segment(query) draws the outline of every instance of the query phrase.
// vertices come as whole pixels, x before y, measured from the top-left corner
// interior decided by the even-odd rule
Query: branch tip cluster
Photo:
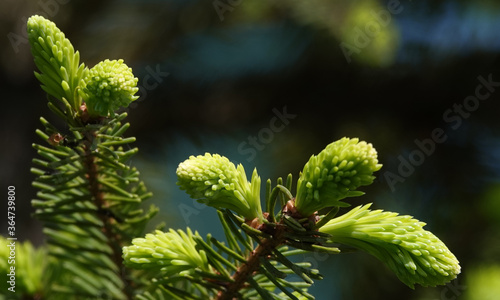
[[[307,290],[315,280],[322,280],[322,275],[308,263],[292,259],[293,255],[314,252],[338,254],[343,244],[371,254],[389,267],[403,283],[412,288],[417,284],[424,286],[442,285],[454,279],[461,271],[458,260],[442,241],[424,228],[425,224],[411,217],[381,210],[370,210],[371,204],[356,207],[339,216],[340,208],[351,206],[346,199],[363,195],[359,188],[374,182],[374,173],[381,168],[373,145],[357,138],[343,138],[328,145],[319,153],[310,157],[295,183],[291,174],[284,180],[266,181],[264,205],[261,204],[261,178],[254,168],[249,181],[243,165],[235,165],[227,158],[218,154],[192,156],[180,163],[176,171],[179,187],[194,199],[216,209],[225,237],[224,243],[210,234],[205,237],[188,227],[184,230],[155,231],[144,235],[145,226],[157,212],[157,208],[143,209],[143,202],[151,196],[139,176],[138,170],[127,163],[138,150],[129,146],[136,138],[123,136],[130,125],[122,122],[128,115],[117,111],[137,99],[137,79],[123,60],[104,60],[89,70],[80,60],[79,54],[54,23],[40,16],[33,16],[28,21],[28,36],[35,62],[39,70],[35,75],[48,95],[48,107],[66,126],[60,129],[44,118],[40,119],[43,128],[36,131],[45,144],[34,144],[38,157],[33,160],[32,173],[37,176],[32,185],[39,190],[32,203],[37,218],[43,221],[48,246],[35,252],[28,243],[21,246],[24,257],[36,257],[36,263],[47,252],[50,258],[33,271],[26,281],[26,293],[49,299],[79,298],[128,299],[135,297],[139,299],[315,299]],[[42,269],[50,270],[45,280],[52,284],[41,284]],[[296,194],[291,192],[296,182]]]

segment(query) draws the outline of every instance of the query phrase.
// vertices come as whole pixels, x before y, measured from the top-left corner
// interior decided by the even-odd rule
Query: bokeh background
[[[302,257],[321,270],[325,277],[310,289],[317,299],[482,299],[499,299],[500,291],[500,31],[500,4],[496,1],[427,1],[365,0],[349,1],[327,0],[141,0],[112,1],[44,0],[39,1],[1,0],[0,5],[0,79],[1,100],[0,119],[2,189],[15,184],[17,195],[17,234],[20,239],[42,244],[41,224],[31,217],[30,200],[36,196],[29,170],[35,153],[30,145],[38,139],[34,133],[40,116],[52,117],[46,106],[45,97],[33,75],[34,67],[26,36],[26,19],[33,14],[41,14],[53,20],[81,53],[81,60],[90,67],[102,60],[123,58],[139,79],[141,98],[129,108],[130,136],[136,136],[140,154],[130,162],[138,167],[161,212],[155,220],[173,228],[191,227],[203,234],[219,231],[216,213],[195,203],[176,187],[175,169],[179,163],[190,156],[210,152],[228,156],[234,163],[242,163],[249,173],[255,166],[264,179],[297,175],[310,156],[322,150],[327,144],[344,136],[358,137],[374,144],[384,165],[374,185],[364,188],[365,196],[350,200],[355,205],[374,201],[373,207],[412,215],[427,223],[427,227],[445,242],[462,263],[462,275],[445,287],[408,289],[377,260],[363,253],[346,254],[331,257],[317,256]],[[432,148],[430,142],[436,130],[442,134]],[[427,154],[419,150],[418,141],[427,145]],[[6,234],[6,222],[1,223],[2,234]],[[477,95],[485,100],[473,100]]]

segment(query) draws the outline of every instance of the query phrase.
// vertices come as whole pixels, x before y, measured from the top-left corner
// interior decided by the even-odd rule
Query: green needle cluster
[[[0,288],[6,294],[10,293],[7,288],[13,288],[10,292],[15,291],[15,294],[24,295],[35,295],[43,290],[44,279],[48,275],[43,273],[48,264],[46,257],[47,253],[45,247],[34,248],[29,241],[21,242],[12,240],[8,240],[2,236],[0,236],[0,267],[0,271],[3,275],[4,280],[0,281]],[[11,282],[11,276],[13,276],[12,280]]]
[[[133,281],[130,271],[121,268],[121,263],[118,259],[122,253],[121,247],[144,230],[145,225],[157,212],[153,205],[147,213],[139,206],[151,195],[140,180],[138,171],[129,165],[130,159],[138,150],[129,146],[136,138],[123,136],[130,125],[122,122],[127,113],[116,114],[115,110],[138,98],[132,95],[137,92],[137,80],[122,60],[113,61],[107,60],[100,63],[90,70],[80,63],[79,54],[61,31],[54,23],[40,16],[32,16],[27,23],[28,37],[35,62],[40,72],[35,74],[47,94],[48,107],[58,118],[58,127],[44,118],[40,118],[43,128],[35,133],[44,140],[44,145],[32,144],[38,154],[31,172],[37,176],[32,185],[39,190],[32,202],[37,218],[44,222],[44,232],[48,239],[47,255],[57,260],[57,264],[48,266],[45,276],[50,284],[41,286],[47,299],[131,299],[131,290],[125,287]],[[38,274],[38,268],[33,267],[28,273],[33,277]]]
[[[174,275],[179,273],[184,274],[190,274],[195,268],[199,268],[203,271],[209,271],[207,257],[204,250],[197,250],[193,236],[198,236],[198,233],[193,234],[191,230],[187,227],[187,233],[181,230],[175,231],[171,228],[169,232],[164,232],[156,230],[155,234],[148,234],[143,238],[134,238],[131,246],[123,247],[123,257],[126,264],[131,267],[146,269],[157,268],[164,272],[166,276]]]
[[[134,95],[138,90],[137,84],[138,80],[131,71],[133,70],[125,64],[122,59],[118,60],[108,60],[108,59],[99,63],[90,69],[82,84],[82,88],[79,93],[85,101],[90,116],[105,116],[122,107],[127,107],[133,101],[140,97]]]
[[[99,63],[90,70],[80,63],[79,51],[75,51],[71,43],[53,22],[42,17],[36,15],[29,18],[27,26],[28,30],[28,36],[35,63],[41,73],[34,72],[36,76],[42,84],[42,89],[52,96],[71,107],[74,114],[79,112],[83,99],[86,104],[89,117],[107,116],[122,107],[126,107],[133,101],[140,97],[134,96],[138,91],[137,83],[138,79],[133,75],[132,70],[121,60],[106,60]]]
[[[371,184],[374,179],[373,173],[381,168],[382,164],[378,164],[377,153],[372,144],[361,141],[357,138],[343,138],[330,144],[317,155],[313,155],[305,165],[303,170],[300,175],[297,185],[297,193],[295,201],[296,209],[305,217],[309,216],[322,208],[336,206],[347,206],[349,205],[339,200],[349,197],[359,196],[365,194],[360,191],[355,191],[358,187]]]
[[[424,286],[433,286],[445,284],[455,278],[459,274],[461,269],[458,261],[442,241],[430,232],[423,229],[425,224],[407,215],[399,215],[393,212],[385,212],[381,210],[369,210],[371,204],[363,206],[358,206],[342,216],[333,219],[318,230],[330,234],[332,242],[348,245],[370,253],[386,264],[398,277],[404,283],[412,288],[417,284]]]
[[[255,168],[250,182],[248,183],[244,168],[241,164],[237,167],[225,157],[217,154],[213,154],[206,153],[205,155],[193,156],[178,165],[177,169],[178,185],[192,197],[200,202],[218,209],[229,209],[239,214],[249,221],[257,218],[262,221],[262,213],[260,199],[260,190],[261,180]]]
[[[81,80],[86,74],[87,70],[82,62],[80,65],[80,56],[78,51],[75,51],[71,43],[53,22],[35,14],[27,21],[28,38],[31,45],[31,51],[34,57],[34,61],[41,73],[35,72],[36,77],[42,83],[41,87],[46,92],[59,100],[66,99],[75,111],[81,106],[81,100],[78,95],[77,90]]]

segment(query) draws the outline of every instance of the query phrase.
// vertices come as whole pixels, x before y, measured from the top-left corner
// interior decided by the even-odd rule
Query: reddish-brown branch
[[[95,142],[96,134],[94,131],[86,132],[85,138],[87,139],[83,142],[84,156],[84,164],[87,171],[86,175],[89,185],[89,190],[94,204],[98,207],[98,211],[106,210],[108,207],[103,195],[102,187],[98,180],[99,176],[99,170],[97,162],[97,158],[92,152],[91,145]],[[107,236],[108,244],[113,252],[111,258],[120,271],[123,269],[123,265],[121,245],[121,240],[119,236],[115,234],[113,227],[114,219],[105,214],[99,214],[98,216],[101,220],[103,224],[102,232]],[[123,274],[119,274],[126,287],[129,283]],[[131,295],[126,296],[130,299]]]
[[[232,275],[233,282],[227,285],[226,289],[219,292],[216,299],[219,300],[230,300],[237,299],[238,291],[242,289],[250,276],[260,268],[260,258],[265,257],[271,254],[273,250],[283,243],[285,239],[284,236],[284,227],[278,226],[272,237],[261,240],[261,242],[249,256],[246,262],[240,266],[236,272]]]

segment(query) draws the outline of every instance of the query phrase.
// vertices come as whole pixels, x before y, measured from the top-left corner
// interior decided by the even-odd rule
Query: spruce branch
[[[330,144],[317,155],[311,157],[298,177],[296,195],[292,194],[292,176],[277,179],[275,187],[269,179],[266,183],[264,212],[260,200],[261,180],[255,168],[249,182],[243,165],[236,166],[223,156],[210,154],[189,157],[177,167],[178,185],[193,198],[216,209],[227,241],[219,241],[209,234],[204,238],[190,229],[164,232],[159,230],[139,238],[148,222],[157,211],[153,206],[147,213],[140,206],[151,195],[139,178],[139,172],[127,162],[138,150],[129,146],[136,138],[123,136],[130,125],[122,122],[128,114],[118,114],[117,110],[137,99],[137,79],[123,60],[105,60],[89,70],[79,62],[79,54],[54,23],[38,15],[28,19],[28,34],[35,62],[40,72],[35,74],[48,94],[48,108],[65,123],[65,128],[57,128],[44,118],[40,119],[43,128],[35,132],[46,143],[33,145],[39,156],[33,160],[32,173],[37,176],[32,185],[39,190],[32,204],[36,209],[35,215],[44,222],[44,232],[48,238],[49,266],[53,283],[43,295],[51,299],[76,298],[142,299],[315,299],[306,290],[316,280],[321,280],[323,276],[308,263],[292,261],[289,256],[311,252],[338,254],[343,249],[336,244],[354,247],[372,254],[386,264],[402,282],[413,288],[414,284],[432,286],[445,283],[455,278],[460,272],[459,262],[440,239],[422,227],[426,224],[409,216],[369,209],[370,205],[356,207],[344,215],[336,216],[340,207],[350,206],[342,199],[364,195],[358,188],[373,183],[373,173],[381,168],[373,145],[355,138],[344,138]],[[296,274],[302,281],[289,281],[288,275]],[[329,208],[325,215],[319,213]]]
[[[149,196],[141,182],[137,179],[138,171],[122,163],[130,156],[120,148],[106,147],[110,153],[99,153],[100,145],[123,126],[119,123],[115,123],[111,126],[105,123],[97,129],[94,123],[79,131],[83,137],[74,148],[57,144],[54,150],[45,146],[35,145],[43,159],[34,161],[51,171],[44,171],[34,167],[32,171],[39,176],[33,185],[41,189],[38,194],[39,200],[34,200],[33,205],[37,208],[36,215],[47,223],[44,231],[49,237],[50,253],[62,260],[68,260],[70,256],[68,252],[80,252],[81,259],[68,265],[82,269],[89,264],[102,267],[102,274],[107,273],[106,269],[114,270],[116,278],[112,279],[106,286],[113,284],[117,290],[127,290],[127,286],[132,285],[126,272],[122,272],[121,248],[133,237],[142,231],[146,222],[154,215],[155,208],[145,215],[139,207],[140,203]],[[76,283],[81,282],[81,288],[88,293],[101,293],[110,287],[92,288],[83,288],[93,281],[89,275],[83,283],[75,277]],[[126,297],[117,293],[113,297],[119,299]],[[108,134],[99,134],[100,130]],[[75,275],[82,275],[78,271]],[[93,282],[93,286],[100,285]]]
[[[313,299],[307,292],[307,286],[322,277],[318,272],[290,261],[284,253],[293,254],[308,252],[340,253],[342,248],[337,247],[338,243],[358,248],[374,255],[388,265],[404,283],[411,287],[416,283],[426,286],[446,283],[456,277],[460,270],[457,260],[444,244],[431,233],[422,229],[423,224],[407,216],[396,217],[395,213],[367,212],[369,205],[362,209],[357,208],[342,216],[336,217],[340,207],[348,206],[342,199],[364,194],[356,188],[373,183],[373,173],[381,168],[375,150],[372,145],[358,139],[344,138],[329,145],[316,156],[311,156],[298,180],[296,197],[290,192],[292,177],[288,175],[285,185],[280,177],[274,189],[270,180],[266,182],[265,212],[261,212],[263,219],[252,219],[246,210],[249,203],[235,196],[235,186],[249,183],[245,181],[232,181],[237,171],[227,158],[214,154],[189,158],[178,166],[177,173],[180,187],[196,199],[200,199],[207,205],[226,209],[218,214],[228,242],[228,247],[210,237],[211,243],[205,242],[198,237],[197,242],[206,251],[209,262],[219,276],[217,281],[220,286],[214,299],[246,299],[257,294],[263,299],[280,299],[285,296],[291,299],[298,299],[295,293],[307,299]],[[285,280],[287,274],[297,274],[304,282],[305,288],[289,290],[291,283]],[[231,258],[236,270],[227,259],[222,257],[222,252]],[[330,208],[325,215],[319,215],[318,210]],[[279,202],[282,206],[279,212],[275,214],[275,207]],[[291,246],[297,250],[285,250],[284,246]],[[281,294],[273,293],[273,289],[281,289]],[[233,272],[229,278],[228,270]],[[402,222],[409,222],[408,227]],[[212,250],[213,245],[218,251]]]
[[[251,253],[244,263],[238,268],[232,277],[232,282],[228,285],[224,291],[220,291],[216,298],[219,300],[231,300],[239,294],[239,290],[245,285],[252,274],[260,268],[261,259],[265,258],[273,252],[273,250],[284,242],[284,227],[279,227],[273,234],[272,238],[265,238],[259,242],[258,246]]]
[[[28,21],[29,38],[36,64],[41,73],[36,75],[49,95],[48,108],[65,123],[65,128],[57,128],[44,118],[39,119],[44,128],[36,132],[47,144],[33,144],[40,158],[33,159],[35,166],[31,172],[37,176],[33,184],[39,191],[32,204],[36,209],[35,215],[44,222],[44,232],[48,238],[48,250],[52,260],[57,259],[60,265],[59,276],[54,278],[54,283],[46,293],[55,299],[67,297],[122,299],[130,299],[135,292],[132,287],[140,286],[140,280],[136,280],[123,265],[122,247],[128,244],[133,237],[142,234],[147,223],[155,214],[157,210],[154,206],[145,212],[141,207],[142,202],[151,196],[139,178],[139,172],[127,162],[137,149],[129,146],[136,138],[123,136],[130,125],[121,122],[127,117],[127,113],[117,114],[116,110],[127,105],[137,98],[137,80],[122,60],[114,61],[107,60],[88,71],[79,61],[79,55],[53,22],[39,16],[33,16]]]

